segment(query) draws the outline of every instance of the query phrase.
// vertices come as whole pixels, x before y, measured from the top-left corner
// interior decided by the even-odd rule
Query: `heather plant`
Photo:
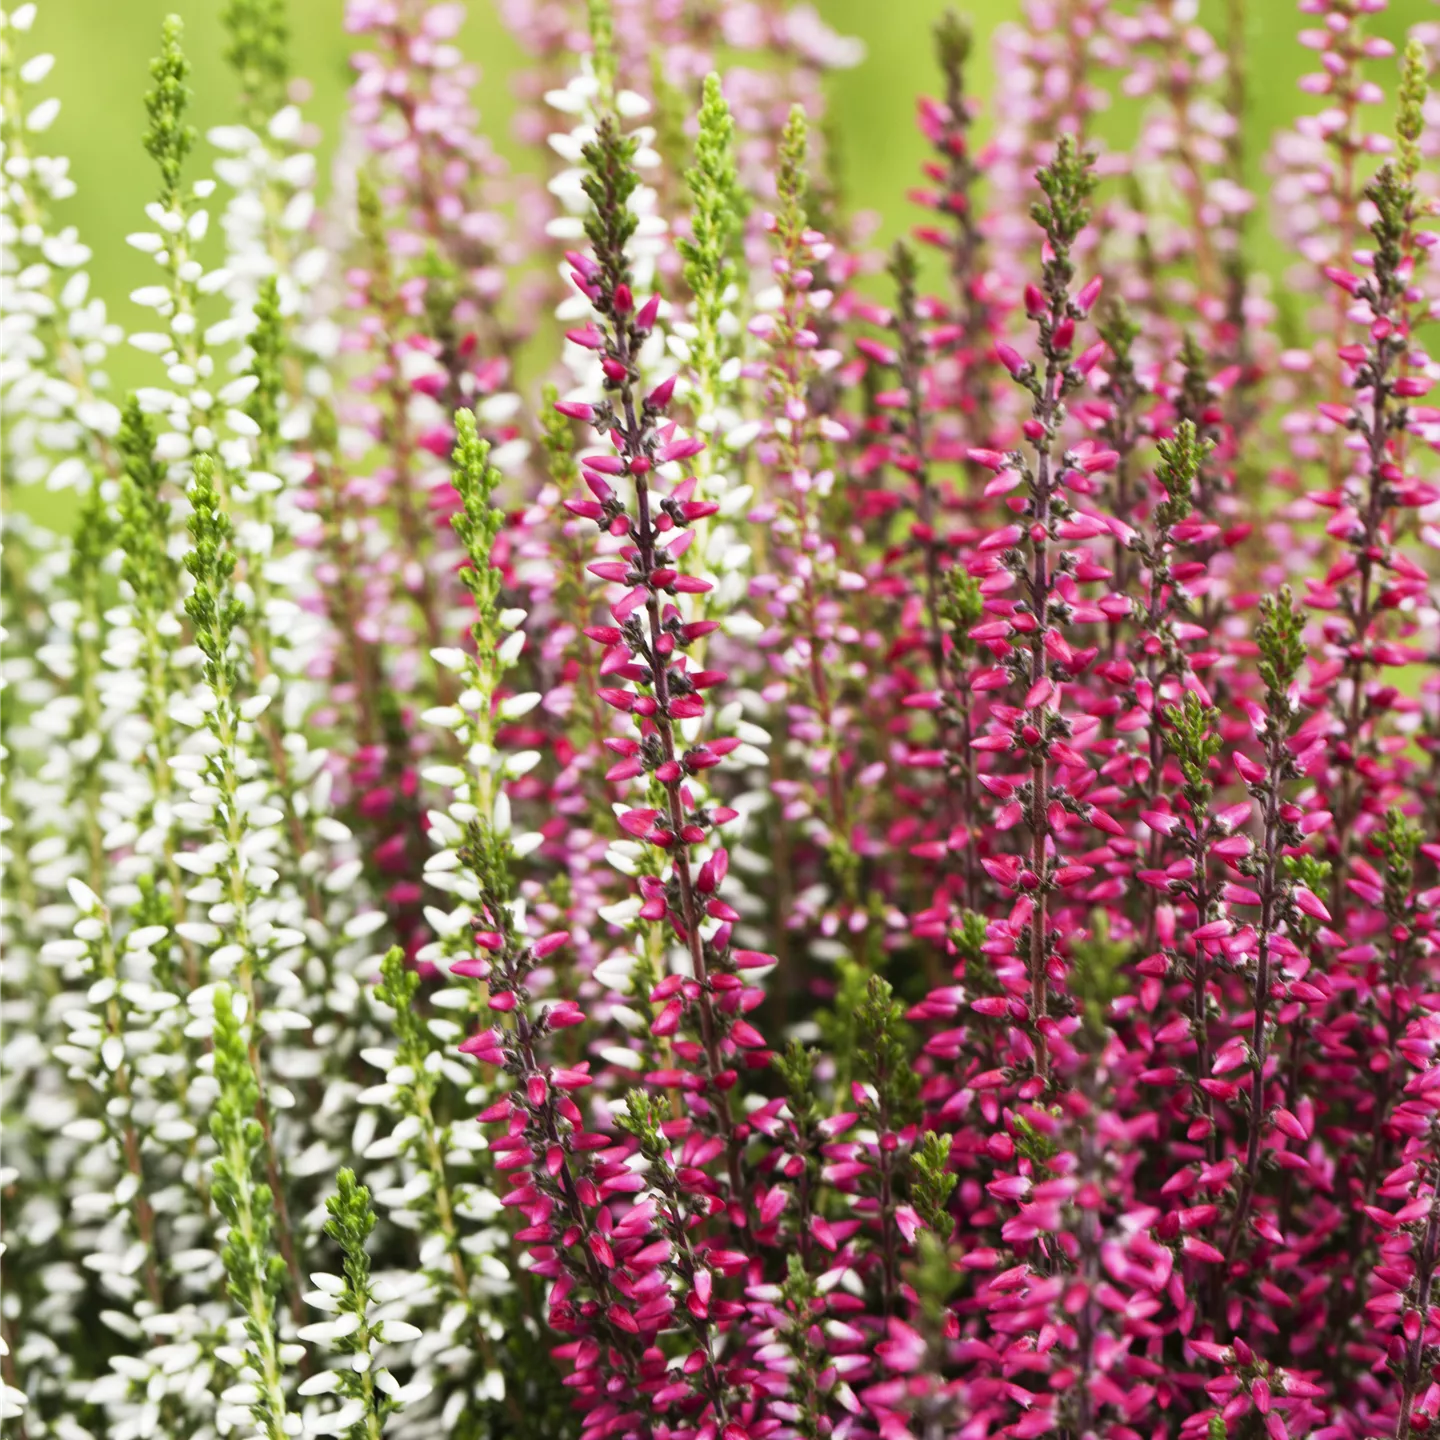
[[[1130,1437],[1411,1440],[1440,1416],[1440,776],[1434,366],[1435,26],[1417,24],[1400,54],[1372,26],[1386,0],[1301,0],[1311,108],[1270,146],[1271,211],[1252,193],[1245,0],[1025,0],[997,39],[1003,87],[992,116],[973,98],[974,33],[959,14],[938,23],[912,237],[876,255],[832,168],[821,73],[860,59],[805,3],[511,0],[499,7],[526,52],[515,174],[496,158],[449,2],[350,0],[355,73],[332,183],[322,188],[283,0],[228,0],[221,17],[236,96],[231,123],[196,133],[183,26],[167,19],[134,121],[155,176],[127,240],[157,267],[121,322],[91,293],[66,160],[46,153],[51,57],[32,53],[33,3],[0,11],[0,392],[5,490],[0,1417],[15,1436],[835,1440]],[[1255,240],[1268,224],[1288,249],[1278,285]],[[107,376],[122,345],[144,369],[130,394]],[[32,518],[35,486],[59,496],[56,532]]]

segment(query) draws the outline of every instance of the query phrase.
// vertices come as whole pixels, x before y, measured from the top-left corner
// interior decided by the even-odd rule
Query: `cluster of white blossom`
[[[217,181],[187,181],[186,66],[177,22],[167,23],[147,105],[161,190],[129,244],[152,258],[160,275],[131,298],[159,322],[127,337],[160,371],[126,401],[112,394],[103,366],[123,333],[88,294],[88,250],[56,214],[73,189],[64,161],[34,153],[59,104],[36,93],[53,60],[21,54],[36,6],[0,12],[0,129],[5,185],[0,221],[0,394],[7,483],[74,492],[75,534],[57,538],[20,514],[6,519],[3,1011],[5,1162],[4,1414],[32,1437],[353,1434],[440,1434],[453,1418],[477,1328],[491,1345],[501,1330],[484,1297],[504,1289],[488,1194],[473,1163],[484,1144],[464,1099],[473,1078],[450,1051],[460,1028],[431,1023],[419,1077],[391,1064],[382,1086],[365,1073],[397,1026],[375,991],[392,919],[335,800],[337,767],[311,717],[323,700],[326,617],[301,601],[314,587],[313,445],[339,329],[314,303],[329,256],[313,242],[315,158],[297,107],[288,101],[266,122],[214,131],[217,178],[228,187],[220,264],[202,260]],[[343,1241],[327,1223],[326,1200],[344,1158],[372,1157],[377,1210],[415,1259],[359,1295],[322,1267]],[[425,1144],[409,1146],[417,1089],[426,1092]],[[229,7],[237,31],[267,9],[259,1]],[[501,1398],[505,1380],[491,1362],[485,1393]],[[346,1205],[369,1214],[369,1192],[350,1190]],[[439,1165],[444,1204],[426,1197]],[[341,1314],[311,1324],[310,1307]]]

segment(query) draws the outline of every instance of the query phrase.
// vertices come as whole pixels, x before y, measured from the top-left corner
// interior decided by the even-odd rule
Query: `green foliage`
[[[948,1306],[958,1287],[958,1277],[947,1246],[941,1235],[922,1231],[916,1238],[916,1258],[910,1269],[910,1282],[917,1300],[924,1329],[932,1337],[943,1336]]]
[[[948,664],[958,682],[961,678],[964,663],[976,654],[977,648],[969,633],[983,619],[984,601],[978,582],[963,566],[956,565],[941,574],[938,605],[939,621],[951,638]]]
[[[1322,893],[1327,888],[1333,868],[1331,862],[1307,853],[1283,856],[1285,875],[1293,883],[1303,885],[1317,893]]]
[[[285,1275],[285,1261],[272,1249],[274,1200],[271,1190],[259,1177],[264,1141],[262,1126],[256,1115],[259,1087],[244,1027],[236,1014],[236,996],[223,984],[215,989],[213,1046],[214,1074],[218,1090],[209,1126],[218,1151],[212,1165],[212,1198],[229,1227],[222,1252],[229,1294],[243,1315],[249,1345],[259,1376],[252,1414],[268,1440],[281,1440],[286,1434],[286,1408],[281,1380],[275,1302]]]
[[[1422,163],[1419,141],[1424,129],[1424,104],[1429,90],[1429,60],[1423,41],[1413,36],[1407,41],[1402,60],[1396,124],[1398,171],[1403,184],[1411,185],[1418,174]]]
[[[967,633],[983,618],[984,599],[978,581],[961,566],[956,565],[944,574],[945,588],[940,601],[941,618],[949,629],[955,650],[964,656],[973,652],[974,644]]]
[[[327,1199],[325,1233],[340,1247],[343,1257],[343,1289],[334,1297],[338,1317],[354,1316],[355,1327],[331,1342],[343,1353],[353,1357],[355,1362],[340,1369],[339,1393],[363,1407],[363,1416],[348,1429],[349,1440],[379,1440],[386,1419],[397,1403],[376,1384],[377,1376],[370,1363],[371,1348],[380,1337],[368,1314],[373,1301],[370,1260],[365,1245],[376,1223],[368,1188],[357,1183],[354,1172],[345,1167],[337,1173],[337,1192]]]
[[[1210,366],[1205,352],[1193,333],[1187,331],[1182,342],[1179,358],[1181,369],[1181,385],[1176,407],[1181,418],[1194,424],[1197,430],[1203,433],[1202,416],[1212,400],[1209,375]]]
[[[504,512],[491,501],[501,479],[499,471],[489,463],[490,444],[479,437],[474,413],[462,408],[455,413],[456,442],[453,452],[453,483],[463,505],[451,523],[465,550],[470,563],[462,572],[462,579],[474,602],[476,617],[471,630],[483,660],[499,644],[498,607],[502,577],[491,561],[493,543],[504,523]]]
[[[865,1000],[870,972],[862,965],[846,955],[837,962],[837,982],[835,996],[829,1007],[818,1014],[817,1019],[825,1052],[834,1057],[835,1072],[834,1085],[840,1109],[848,1105],[850,1082],[859,1069],[859,1011]]]
[[[905,1006],[894,997],[891,985],[881,977],[871,975],[867,982],[864,996],[856,1014],[857,1074],[875,1087],[881,1112],[894,1127],[903,1126],[918,1115],[920,1079],[911,1062],[911,1035],[904,1019]]]
[[[277,282],[275,276],[266,276],[261,282],[255,306],[256,324],[249,338],[252,357],[246,373],[258,382],[245,404],[245,412],[261,430],[254,447],[254,462],[257,469],[269,470],[281,448],[280,427],[280,404],[285,388],[283,369],[286,347],[285,323],[281,313]]]
[[[1052,162],[1038,170],[1035,178],[1046,198],[1031,205],[1031,216],[1043,230],[1057,256],[1065,255],[1090,219],[1089,201],[1097,182],[1093,169],[1095,154],[1080,149],[1074,136],[1065,133],[1059,137]]]
[[[723,93],[719,74],[711,72],[704,81],[693,164],[684,176],[692,201],[692,239],[680,242],[681,255],[690,263],[698,263],[722,274],[727,281],[734,277],[734,257],[742,232],[747,201],[738,176],[735,154],[735,124]]]
[[[957,955],[964,961],[964,978],[967,991],[975,996],[1003,994],[1003,989],[983,949],[987,937],[988,927],[985,916],[969,910],[962,913],[959,923],[951,928],[949,939]],[[977,1016],[976,1021],[981,1024],[990,1023]]]
[[[391,258],[385,228],[384,206],[373,175],[363,167],[356,173],[356,221],[369,273],[369,281],[377,310],[387,311],[393,303],[393,284]]]
[[[616,58],[613,17],[611,0],[588,0],[588,25],[591,42],[593,73],[599,85],[601,105],[608,110],[614,105],[616,74]]]
[[[1061,1151],[1054,1140],[1024,1114],[1017,1114],[1013,1118],[1014,1141],[1018,1155],[1029,1162],[1040,1174],[1048,1174],[1051,1163]]]
[[[896,314],[913,318],[915,306],[915,291],[918,267],[914,252],[904,241],[897,241],[891,251],[885,270],[896,287],[897,297]]]
[[[1099,434],[1119,455],[1113,491],[1116,514],[1128,518],[1133,501],[1128,485],[1131,457],[1139,439],[1138,411],[1144,390],[1137,372],[1133,345],[1142,329],[1121,298],[1113,298],[1104,302],[1096,321],[1096,330],[1109,352],[1105,363],[1106,377],[1099,391],[1111,404],[1111,415],[1100,428]],[[1117,570],[1117,583],[1127,583],[1129,567],[1121,550]]]
[[[958,1183],[958,1176],[947,1169],[953,1137],[928,1131],[923,1136],[920,1147],[911,1154],[912,1173],[911,1197],[916,1211],[925,1224],[941,1242],[948,1241],[954,1229],[954,1220],[948,1211],[949,1201]]]
[[[637,142],[634,137],[622,134],[614,117],[607,114],[599,122],[595,139],[583,148],[582,157],[588,172],[582,184],[592,208],[585,221],[585,231],[612,293],[620,283],[629,283],[629,264],[626,251],[639,220],[629,205],[629,201],[640,182],[634,164]],[[602,306],[610,304],[608,297],[602,297]]]
[[[102,565],[116,543],[118,526],[104,502],[98,485],[90,487],[81,501],[72,536],[71,576],[77,588],[93,589],[100,579]]]
[[[158,424],[142,412],[137,399],[132,395],[125,404],[117,442],[122,467],[117,506],[116,542],[122,552],[120,577],[133,591],[138,612],[150,618],[171,610],[176,596],[178,568],[168,551],[170,506],[163,494],[167,467],[155,456]]]
[[[1213,790],[1210,778],[1211,762],[1220,752],[1224,744],[1218,732],[1219,712],[1203,703],[1193,691],[1186,691],[1179,706],[1167,706],[1164,712],[1165,726],[1161,732],[1166,746],[1176,758],[1184,778],[1186,800],[1196,817],[1208,807]]]
[[[217,696],[232,696],[238,681],[238,666],[232,642],[245,610],[240,600],[234,595],[231,584],[236,564],[231,521],[222,506],[215,482],[214,458],[204,454],[195,460],[194,476],[189,492],[192,510],[188,525],[194,544],[184,562],[195,583],[184,608],[191,621],[195,642],[203,654],[205,682]]]
[[[514,894],[515,884],[512,868],[514,856],[508,837],[497,832],[486,818],[477,818],[469,823],[464,841],[459,848],[460,861],[472,875],[481,889],[491,926],[512,941],[516,934],[514,919],[509,903]]]
[[[1213,448],[1212,441],[1200,439],[1194,421],[1187,419],[1180,421],[1172,438],[1157,441],[1158,460],[1155,473],[1168,497],[1156,510],[1156,525],[1162,531],[1167,531],[1191,514],[1194,492],[1205,459]]]
[[[691,345],[692,359],[703,397],[712,406],[719,395],[719,371],[724,358],[719,330],[727,290],[736,282],[735,256],[743,230],[745,206],[736,168],[733,119],[722,92],[718,74],[706,76],[693,164],[684,176],[691,198],[691,238],[678,241],[685,282],[695,299],[693,317],[697,333]]]
[[[184,163],[196,141],[196,131],[185,119],[191,97],[187,83],[190,67],[181,47],[182,21],[172,14],[163,24],[161,52],[150,64],[153,87],[144,98],[149,124],[144,135],[144,147],[158,165],[161,177],[160,204],[167,210],[183,210],[180,181]]]
[[[218,987],[215,996],[214,1071],[219,1094],[211,1121],[211,1132],[220,1150],[215,1162],[217,1177],[213,1195],[230,1224],[239,1224],[237,1204],[254,1178],[251,1168],[234,1169],[230,1163],[232,1155],[242,1151],[258,1158],[263,1133],[254,1113],[259,1099],[258,1083],[251,1065],[243,1029],[235,1013],[234,994],[225,986]],[[262,1240],[268,1238],[268,1213],[258,1219],[255,1235]],[[256,1199],[264,1202],[268,1212],[269,1190],[261,1184],[253,1191]]]
[[[573,424],[554,408],[560,397],[558,387],[547,381],[542,388],[539,418],[541,432],[540,439],[545,456],[546,470],[563,495],[573,495],[580,480],[580,469],[575,457],[575,439]]]
[[[1398,924],[1408,912],[1414,880],[1415,862],[1425,833],[1396,806],[1387,810],[1385,827],[1378,839],[1384,861],[1386,916]]]
[[[345,1296],[341,1304],[341,1314],[351,1310],[363,1320],[370,1298],[370,1262],[364,1246],[376,1222],[370,1203],[370,1192],[365,1186],[357,1184],[353,1170],[341,1169],[337,1176],[337,1192],[326,1201],[327,1219],[324,1232],[339,1245],[344,1257]],[[345,1344],[341,1346],[355,1354],[359,1347]]]
[[[130,917],[137,928],[156,926],[171,932],[175,923],[175,907],[172,897],[158,884],[154,875],[143,873],[135,879],[140,898],[130,907]],[[156,957],[155,979],[162,989],[173,992],[184,982],[176,964],[177,949],[171,942],[153,944],[150,948]]]
[[[645,1159],[652,1165],[668,1164],[666,1153],[667,1145],[661,1129],[662,1118],[653,1096],[638,1089],[627,1091],[625,1111],[615,1113],[615,1122],[618,1127],[635,1138]]]
[[[808,126],[803,108],[796,104],[791,110],[781,138],[778,160],[777,179],[778,206],[777,213],[777,229],[782,241],[795,242],[806,227],[806,197],[809,186],[808,171]]]
[[[936,54],[940,69],[947,78],[962,76],[973,50],[973,32],[970,22],[951,8],[944,12],[932,28]]]
[[[967,964],[982,962],[984,958],[982,947],[987,937],[988,927],[985,917],[977,912],[968,910],[962,913],[960,924],[952,929],[950,938],[957,951]]]
[[[1289,587],[1283,587],[1278,596],[1263,596],[1260,601],[1260,616],[1254,635],[1259,648],[1258,671],[1267,689],[1267,702],[1273,714],[1289,713],[1288,691],[1298,675],[1307,655],[1303,639],[1304,616],[1294,604]]]
[[[430,1046],[426,1043],[423,1023],[413,1003],[420,984],[419,974],[406,964],[404,952],[400,946],[392,946],[382,960],[380,981],[373,992],[377,1000],[394,1011],[392,1030],[397,1042],[397,1065],[414,1069],[418,1080],[423,1071]]]
[[[791,1115],[797,1128],[803,1130],[823,1118],[823,1110],[815,1083],[815,1069],[820,1053],[816,1050],[802,1045],[800,1041],[792,1039],[785,1052],[775,1052],[772,1062],[783,1083]]]
[[[1404,257],[1404,248],[1411,231],[1415,191],[1402,172],[1393,165],[1385,164],[1363,192],[1375,209],[1376,215],[1369,228],[1376,243],[1375,262],[1376,282],[1385,298],[1390,299],[1397,288],[1397,272]]]
[[[827,1365],[827,1354],[819,1333],[820,1294],[815,1277],[808,1272],[800,1255],[792,1252],[786,1256],[787,1275],[781,1286],[780,1309],[785,1318],[779,1328],[782,1338],[796,1360],[795,1387],[798,1415],[793,1423],[796,1430],[805,1440],[820,1440],[831,1432],[825,1417],[827,1391],[834,1383],[835,1370]],[[825,1391],[820,1388],[820,1382],[827,1374],[830,1378]]]
[[[289,70],[289,35],[286,0],[229,0],[222,17],[227,34],[226,60],[236,72],[240,85],[240,112],[243,122],[257,133],[263,134],[268,122],[285,104]]]
[[[418,278],[423,281],[422,301],[425,318],[423,333],[433,338],[438,348],[438,356],[448,369],[457,370],[463,368],[458,356],[458,350],[463,338],[461,328],[456,319],[457,313],[463,313],[466,291],[466,281],[457,266],[432,243],[427,247],[418,267]]]
[[[657,48],[651,55],[650,75],[651,89],[654,98],[653,121],[656,133],[655,145],[668,174],[682,174],[690,157],[690,143],[685,131],[691,112],[690,102],[683,87],[673,81],[667,73],[666,58],[664,51]]]
[[[1070,990],[1078,1005],[1086,1036],[1097,1045],[1102,1043],[1107,1032],[1109,1014],[1115,1000],[1128,992],[1128,977],[1124,967],[1134,949],[1132,943],[1113,939],[1110,933],[1109,917],[1103,909],[1092,913],[1090,935],[1074,941],[1071,946]]]
[[[1330,861],[1305,853],[1281,855],[1281,872],[1284,882],[1282,893],[1289,894],[1297,884],[1304,886],[1317,895],[1324,895],[1329,888],[1333,867]],[[1286,914],[1286,926],[1298,945],[1303,947],[1314,943],[1323,922],[1291,905]],[[1403,913],[1403,901],[1398,913]]]
[[[1142,327],[1134,318],[1122,299],[1114,299],[1107,302],[1097,323],[1097,332],[1108,348],[1107,366],[1113,373],[1118,367],[1133,379],[1134,373],[1132,353],[1135,340],[1140,336]]]

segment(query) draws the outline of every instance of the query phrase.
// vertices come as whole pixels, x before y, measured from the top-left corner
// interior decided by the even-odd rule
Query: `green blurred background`
[[[58,94],[64,105],[47,139],[55,152],[70,156],[79,194],[63,211],[93,248],[92,281],[119,321],[138,326],[146,313],[129,304],[128,292],[154,278],[149,261],[123,243],[124,234],[139,227],[155,179],[140,144],[143,93],[162,18],[176,11],[186,20],[186,48],[193,66],[194,117],[201,130],[231,117],[235,86],[222,60],[221,0],[40,0],[40,14],[25,51],[53,50],[58,65],[35,94]],[[843,176],[851,205],[883,213],[882,241],[903,232],[917,218],[904,199],[925,153],[913,122],[916,94],[937,91],[929,41],[930,27],[948,0],[818,0],[828,22],[865,42],[867,61],[832,80],[832,105],[838,117]],[[1295,39],[1300,23],[1293,0],[1248,0],[1249,150],[1263,215],[1255,226],[1254,262],[1277,273],[1287,259],[1265,236],[1263,158],[1268,137],[1301,109],[1318,109],[1318,102],[1297,92],[1295,81],[1314,61]],[[342,29],[343,0],[291,0],[295,71],[315,86],[307,114],[323,128],[327,157],[339,129],[348,78],[349,40]],[[509,138],[513,103],[510,80],[524,56],[500,23],[491,0],[473,0],[463,44],[482,69],[479,99],[482,122],[502,153],[519,165],[534,163]],[[1004,105],[1004,77],[992,73],[989,39],[996,25],[1019,14],[1020,0],[963,0],[956,7],[973,18],[979,43],[972,87],[984,102]],[[1410,24],[1436,17],[1431,0],[1393,0],[1389,12],[1371,21],[1371,28],[1399,42]],[[128,350],[111,365],[113,378],[120,387],[148,377],[153,362]],[[1134,119],[1133,107],[1121,106],[1101,123],[1108,140],[1122,142]],[[1389,117],[1371,112],[1374,127],[1389,129]],[[1218,8],[1222,0],[1204,0],[1202,19]],[[1377,79],[1390,62],[1374,66]]]

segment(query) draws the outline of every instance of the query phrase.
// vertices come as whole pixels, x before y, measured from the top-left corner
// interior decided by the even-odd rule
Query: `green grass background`
[[[46,138],[53,153],[69,155],[79,194],[61,210],[95,252],[91,267],[94,288],[122,323],[143,328],[149,314],[128,302],[129,291],[154,279],[149,260],[124,244],[124,235],[144,225],[142,207],[154,192],[154,171],[141,146],[142,100],[162,18],[175,11],[186,21],[186,48],[193,67],[194,119],[200,130],[231,119],[235,85],[224,63],[219,0],[40,0],[40,14],[25,50],[52,50],[58,64],[34,95],[55,94],[63,101],[60,116]],[[835,28],[864,40],[868,57],[858,68],[833,77],[830,102],[838,118],[842,173],[850,205],[882,213],[881,242],[900,235],[918,218],[904,199],[926,155],[913,121],[916,95],[938,91],[930,46],[930,29],[947,0],[819,0],[821,12]],[[1314,61],[1295,38],[1301,23],[1292,0],[1249,0],[1247,41],[1250,87],[1247,123],[1252,184],[1260,197],[1260,215],[1253,229],[1252,261],[1278,276],[1288,258],[1267,235],[1263,157],[1270,135],[1300,112],[1320,105],[1296,89],[1296,80]],[[350,40],[342,30],[343,0],[291,0],[294,69],[315,87],[306,114],[323,128],[322,176],[340,127],[349,75]],[[499,20],[491,0],[474,0],[462,43],[481,68],[478,100],[483,124],[502,153],[519,167],[536,161],[510,139],[513,104],[510,79],[525,59]],[[1004,105],[1005,77],[993,72],[989,40],[996,25],[1017,16],[1021,0],[975,0],[957,7],[973,20],[979,42],[971,87],[987,107]],[[1396,0],[1370,27],[1399,42],[1410,24],[1436,16],[1430,0]],[[153,376],[153,361],[127,348],[112,358],[114,388],[124,389]],[[1134,106],[1121,105],[1101,122],[1108,142],[1123,143],[1136,118]],[[1376,128],[1390,129],[1390,117],[1372,110],[1366,116]],[[1393,62],[1376,62],[1375,78],[1393,78]],[[54,497],[35,497],[52,518]],[[204,144],[191,172],[203,174]]]
[[[92,272],[96,290],[116,306],[117,318],[136,319],[126,298],[130,289],[151,279],[146,259],[123,245],[123,235],[142,224],[141,208],[154,186],[150,163],[141,150],[142,100],[162,18],[173,11],[186,20],[186,49],[194,67],[195,119],[202,129],[229,119],[235,88],[222,59],[221,0],[40,0],[40,15],[30,39],[34,48],[54,51],[58,63],[42,88],[61,97],[63,109],[50,134],[57,152],[69,155],[80,192],[65,210],[95,251]],[[928,33],[946,0],[819,0],[829,23],[864,40],[868,57],[861,67],[835,76],[830,89],[839,124],[845,180],[853,204],[882,211],[884,239],[893,238],[913,220],[903,194],[914,182],[924,150],[913,123],[915,97],[936,90]],[[1294,38],[1300,23],[1292,0],[1250,0],[1248,29],[1251,93],[1247,126],[1257,167],[1267,137],[1302,108],[1317,108],[1316,100],[1300,95],[1294,83],[1314,59]],[[342,28],[343,0],[291,0],[295,69],[314,83],[315,97],[307,109],[333,146],[343,111],[350,43]],[[463,44],[481,66],[480,103],[483,123],[501,151],[519,165],[528,160],[510,140],[511,77],[524,59],[487,0],[473,0]],[[980,40],[973,86],[984,102],[1004,104],[1004,77],[993,75],[988,38],[995,26],[1019,13],[1019,0],[975,0],[957,7],[972,17]],[[1398,42],[1410,24],[1436,16],[1430,0],[1396,0],[1371,26]],[[1105,128],[1123,130],[1130,115],[1117,111]],[[1255,257],[1273,266],[1282,259],[1273,249]]]

